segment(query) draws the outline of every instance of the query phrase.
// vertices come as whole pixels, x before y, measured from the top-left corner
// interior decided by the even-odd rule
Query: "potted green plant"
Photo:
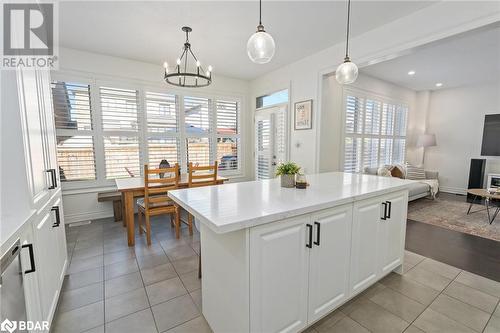
[[[277,167],[276,176],[280,176],[281,182],[281,186],[287,188],[291,188],[295,187],[295,175],[299,173],[300,169],[300,168],[296,163],[292,162],[285,162],[287,163],[282,163]]]

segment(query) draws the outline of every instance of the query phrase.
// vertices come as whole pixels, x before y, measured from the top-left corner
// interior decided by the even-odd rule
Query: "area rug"
[[[416,200],[409,203],[408,208],[408,219],[430,224],[457,231],[482,237],[498,241],[500,241],[500,213],[490,226],[488,222],[487,212],[485,210],[467,215],[467,211],[469,207],[469,203],[461,200],[452,199],[443,196],[433,200],[425,198]],[[471,211],[476,211],[484,209],[485,205],[474,204]],[[493,209],[490,209],[490,214],[493,214]]]

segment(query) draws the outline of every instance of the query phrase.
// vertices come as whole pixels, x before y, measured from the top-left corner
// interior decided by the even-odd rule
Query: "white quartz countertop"
[[[310,185],[307,189],[281,188],[279,178],[270,180],[243,182],[212,186],[184,189],[170,191],[169,196],[177,203],[192,214],[199,221],[218,233],[226,233],[320,210],[383,194],[405,189],[414,181],[404,180],[397,178],[337,172],[332,172],[311,175],[307,175],[307,180]]]

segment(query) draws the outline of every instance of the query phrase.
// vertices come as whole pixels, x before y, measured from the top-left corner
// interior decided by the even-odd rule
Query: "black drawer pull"
[[[57,188],[57,179],[56,170],[54,169],[49,169],[45,171],[48,172],[51,174],[51,185],[47,188],[50,189],[48,190]]]
[[[313,243],[318,246],[320,245],[320,225],[322,225],[318,222],[314,222],[314,224],[317,226],[316,241]]]
[[[382,220],[386,220],[387,218],[387,202],[383,202],[382,205],[384,206],[384,210],[383,217],[381,217]]]
[[[60,225],[60,211],[59,206],[53,206],[50,210],[55,212],[56,220],[56,221],[53,225],[53,227],[59,227]]]
[[[388,211],[387,218],[391,218],[392,205],[391,201],[386,201],[388,205]]]
[[[26,244],[21,246],[23,247],[21,248],[28,248],[29,252],[30,260],[30,269],[25,271],[24,274],[35,272],[36,268],[35,269],[35,264],[33,248],[33,244]]]
[[[313,226],[311,224],[307,224],[306,226],[308,229],[308,243],[306,243],[306,247],[308,248],[312,248],[312,232]]]

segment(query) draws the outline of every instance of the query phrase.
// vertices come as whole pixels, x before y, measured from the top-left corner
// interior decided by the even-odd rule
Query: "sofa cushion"
[[[410,198],[414,196],[429,192],[430,187],[426,184],[418,182],[413,182],[415,183],[410,184],[409,189],[409,196]]]

